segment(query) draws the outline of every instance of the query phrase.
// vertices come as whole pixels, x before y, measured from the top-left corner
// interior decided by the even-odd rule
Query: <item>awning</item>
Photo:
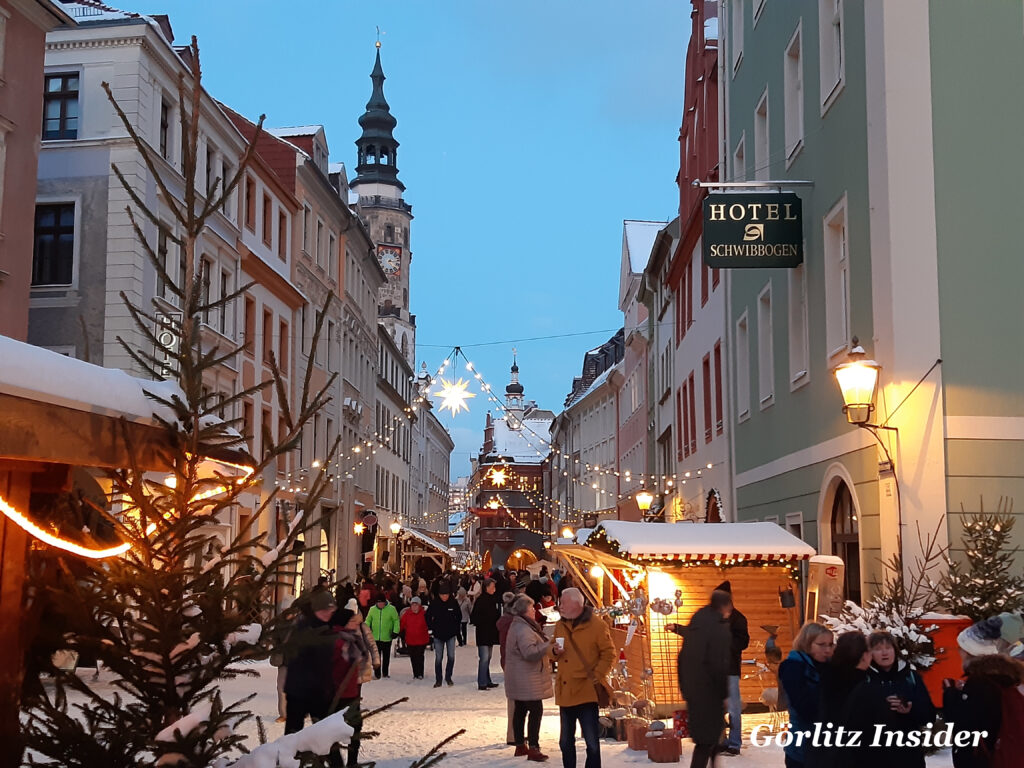
[[[421,543],[449,557],[453,556],[454,550],[432,538],[426,534],[419,531],[413,528],[403,528],[402,532],[407,534]]]
[[[704,561],[729,558],[742,560],[771,561],[804,560],[816,555],[816,549],[773,522],[731,523],[646,523],[619,521],[606,521],[598,527],[597,532],[603,530],[608,541],[616,545],[621,557],[689,561]]]

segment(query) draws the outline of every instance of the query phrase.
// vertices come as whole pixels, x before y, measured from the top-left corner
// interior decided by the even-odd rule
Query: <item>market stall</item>
[[[789,651],[799,622],[799,564],[816,553],[812,547],[773,523],[649,523],[606,521],[580,543],[556,544],[551,550],[612,626],[613,638],[620,653],[620,664],[614,673],[624,698],[651,702],[652,713],[664,717],[683,707],[675,664],[682,639],[664,628],[672,623],[686,624],[695,611],[708,603],[712,590],[728,579],[736,607],[747,617],[752,644],[744,653],[740,692],[745,703],[764,702],[766,689],[775,687],[774,669],[779,659]]]
[[[402,552],[402,577],[407,578],[413,575],[429,572],[433,575],[437,575],[446,571],[451,567],[454,550],[425,533],[414,528],[403,528],[399,535],[404,544]]]

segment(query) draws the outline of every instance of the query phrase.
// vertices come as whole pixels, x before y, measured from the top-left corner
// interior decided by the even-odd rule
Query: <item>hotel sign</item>
[[[703,203],[703,261],[710,268],[795,268],[803,262],[802,202],[795,193],[761,193],[739,194],[718,192],[708,194]]]

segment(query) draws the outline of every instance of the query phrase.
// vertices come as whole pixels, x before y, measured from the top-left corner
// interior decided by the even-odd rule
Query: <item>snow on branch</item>
[[[297,733],[287,734],[271,742],[262,745],[232,763],[225,765],[225,768],[300,768],[301,764],[298,754],[305,752],[326,756],[335,745],[347,745],[353,734],[353,729],[343,720],[347,710],[342,710],[306,727]]]

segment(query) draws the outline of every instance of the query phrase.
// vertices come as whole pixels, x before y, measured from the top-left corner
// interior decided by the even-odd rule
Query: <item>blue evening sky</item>
[[[586,352],[610,337],[623,322],[617,304],[623,218],[669,220],[677,211],[678,139],[690,4],[685,0],[374,0],[334,2],[303,0],[112,0],[124,10],[169,14],[179,45],[198,35],[206,87],[214,96],[252,119],[265,111],[268,126],[324,124],[332,160],[353,168],[359,117],[370,94],[376,27],[381,29],[385,93],[397,121],[398,165],[407,201],[413,204],[411,302],[418,324],[418,359],[433,372],[453,345],[462,345],[490,385],[502,393],[515,345],[527,397],[558,413]],[[469,473],[469,458],[479,450],[487,402],[479,395],[458,418],[440,415],[458,444],[452,458],[452,477]],[[588,332],[560,339],[516,340]]]

